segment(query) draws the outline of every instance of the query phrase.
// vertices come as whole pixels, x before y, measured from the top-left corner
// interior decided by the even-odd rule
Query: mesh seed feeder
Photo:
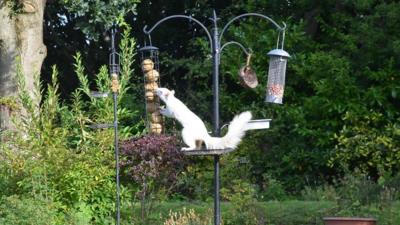
[[[111,78],[111,89],[113,93],[118,93],[119,91],[119,83],[120,63],[120,55],[117,53],[115,43],[115,37],[117,30],[116,32],[115,26],[112,30],[111,28],[111,52],[109,56],[109,70]]]
[[[290,56],[283,48],[284,40],[284,33],[283,31],[281,47],[282,48],[278,48],[279,40],[279,36],[278,34],[277,48],[268,52],[268,56],[270,57],[269,62],[268,80],[267,84],[266,93],[266,97],[265,101],[271,103],[282,104],[285,82],[286,69],[287,61]]]

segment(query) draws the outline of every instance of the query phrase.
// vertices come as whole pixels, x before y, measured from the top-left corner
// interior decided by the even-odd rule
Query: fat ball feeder
[[[158,87],[160,82],[159,65],[158,48],[150,45],[139,49],[140,54],[141,58],[141,67],[144,78],[145,101],[146,105],[146,118],[147,122],[146,124],[148,131],[152,134],[161,134],[164,129],[163,123],[163,119],[159,111],[160,103],[158,98],[155,92]]]

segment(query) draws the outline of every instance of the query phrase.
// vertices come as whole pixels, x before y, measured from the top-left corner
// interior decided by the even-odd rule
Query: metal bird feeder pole
[[[286,24],[283,23],[283,26],[279,26],[274,20],[264,15],[256,13],[246,13],[233,18],[226,24],[220,32],[219,31],[217,22],[218,20],[215,10],[213,12],[213,17],[211,18],[212,24],[211,34],[203,24],[193,17],[184,15],[174,15],[163,18],[156,23],[148,30],[146,25],[143,29],[143,32],[149,37],[150,48],[155,48],[152,44],[150,34],[156,27],[165,21],[178,18],[188,19],[190,22],[194,22],[204,30],[208,38],[210,45],[213,65],[212,74],[212,80],[213,84],[212,88],[213,96],[213,136],[219,137],[221,128],[220,126],[219,103],[219,74],[220,54],[225,47],[232,44],[241,48],[247,55],[251,54],[251,51],[247,51],[241,43],[234,41],[227,42],[221,46],[222,37],[228,26],[240,18],[253,16],[268,20],[270,22],[278,29],[278,38],[277,45],[282,47],[269,52],[270,58],[270,64],[274,61],[274,66],[270,65],[269,74],[268,76],[274,75],[273,81],[267,83],[273,85],[279,84],[280,90],[279,94],[283,94],[283,84],[282,79],[285,80],[286,60],[290,57],[288,53],[283,50],[284,38]],[[219,191],[220,187],[219,172],[220,155],[230,152],[232,150],[223,150],[218,154],[207,154],[210,155],[214,155],[214,225],[220,225],[221,221],[220,208],[220,195]],[[267,88],[267,93],[266,102],[278,103],[282,103],[282,97],[272,101]],[[267,122],[269,127],[269,121],[262,121],[262,123]],[[192,154],[196,156],[201,154]]]
[[[113,123],[114,131],[115,165],[116,169],[116,224],[119,225],[120,223],[120,189],[119,168],[119,154],[118,131],[118,118],[117,114],[118,110],[117,106],[118,104],[119,80],[120,66],[120,57],[116,50],[115,41],[115,37],[117,30],[115,24],[111,30],[111,52],[109,56],[109,70],[111,78],[111,88],[113,96],[114,112],[114,119]]]

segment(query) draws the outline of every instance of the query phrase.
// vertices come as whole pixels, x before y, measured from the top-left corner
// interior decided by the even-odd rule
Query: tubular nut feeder
[[[266,102],[282,104],[283,95],[284,91],[285,79],[287,59],[291,57],[287,52],[282,49],[274,49],[267,54],[270,56],[269,63],[268,80],[266,94]]]
[[[146,46],[139,49],[141,60],[141,68],[143,73],[144,79],[145,92],[146,114],[146,118],[147,122],[146,124],[147,128],[151,134],[161,134],[164,130],[163,119],[159,111],[160,102],[158,98],[155,93],[155,91],[159,86],[160,80],[158,50],[158,48],[153,46]]]
[[[286,66],[287,60],[290,56],[287,52],[283,50],[286,26],[284,22],[282,27],[269,17],[258,13],[246,13],[235,17],[228,22],[220,31],[217,23],[219,19],[213,10],[212,25],[211,33],[200,21],[190,16],[182,15],[174,15],[166,17],[158,21],[148,30],[146,25],[142,30],[148,37],[150,45],[140,49],[142,62],[142,70],[145,76],[146,103],[153,102],[154,94],[150,92],[154,88],[148,83],[155,82],[155,79],[147,72],[145,60],[150,59],[154,62],[154,70],[158,71],[158,48],[152,46],[151,33],[156,27],[165,21],[172,19],[185,19],[200,26],[204,31],[209,41],[212,58],[212,84],[213,102],[212,106],[213,110],[213,136],[219,137],[221,129],[220,125],[219,106],[219,75],[220,55],[223,49],[230,45],[234,45],[242,50],[247,56],[247,61],[246,66],[239,70],[239,78],[242,85],[248,88],[256,88],[258,81],[255,72],[250,69],[250,61],[252,53],[251,49],[244,47],[241,43],[234,41],[229,41],[221,45],[223,34],[232,23],[242,18],[252,16],[264,19],[271,23],[277,28],[278,34],[276,49],[269,52],[269,66],[266,102],[278,103],[282,103],[285,80]],[[233,149],[206,150],[197,150],[183,152],[187,155],[210,155],[214,156],[214,225],[220,225],[221,220],[220,209],[220,197],[219,191],[220,187],[219,176],[219,163],[220,155],[233,151]],[[253,120],[248,123],[246,130],[268,129],[270,120],[265,119]],[[146,107],[150,109],[153,107]]]

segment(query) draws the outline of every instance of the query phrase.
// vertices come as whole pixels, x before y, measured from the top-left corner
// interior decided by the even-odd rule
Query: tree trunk
[[[33,98],[34,82],[35,78],[39,79],[40,70],[44,59],[46,55],[46,48],[43,42],[43,17],[46,0],[0,0],[0,99],[7,97],[17,96],[16,69],[17,60],[19,57],[26,84],[26,88]],[[13,128],[10,119],[10,114],[12,110],[9,105],[3,103],[7,101],[0,101],[2,105],[0,112],[0,130]],[[11,8],[12,3],[15,7]]]

